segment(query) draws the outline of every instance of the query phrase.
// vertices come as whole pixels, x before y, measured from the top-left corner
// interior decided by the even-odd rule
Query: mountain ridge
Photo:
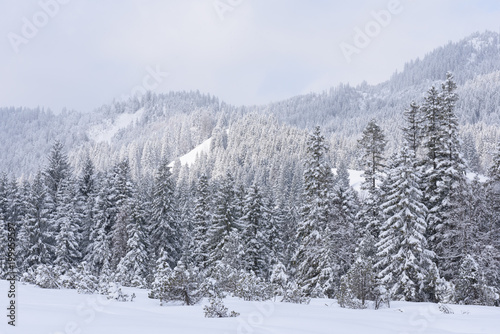
[[[60,140],[66,146],[72,165],[77,169],[81,168],[83,157],[88,155],[94,158],[98,169],[105,169],[120,159],[129,158],[135,175],[152,173],[162,158],[173,160],[190,151],[196,146],[214,135],[214,131],[226,129],[246,115],[255,113],[276,118],[277,122],[287,127],[306,130],[318,124],[322,126],[333,150],[332,159],[334,165],[344,159],[352,167],[356,167],[356,148],[357,138],[370,118],[376,119],[383,129],[387,129],[389,142],[387,153],[391,154],[400,141],[400,128],[402,124],[402,112],[414,99],[418,103],[430,85],[438,85],[448,71],[452,71],[459,86],[458,92],[460,99],[457,105],[457,113],[461,121],[463,138],[471,138],[482,167],[488,165],[490,153],[500,138],[498,127],[500,120],[499,114],[500,62],[499,48],[500,40],[498,33],[488,32],[473,34],[455,43],[449,43],[432,51],[421,59],[417,58],[407,63],[401,72],[395,72],[387,81],[374,85],[362,84],[355,86],[341,84],[326,91],[295,96],[284,100],[264,105],[238,107],[227,104],[216,97],[198,92],[172,92],[164,94],[148,93],[140,98],[134,98],[101,106],[91,113],[80,113],[76,111],[65,111],[57,115],[44,109],[12,108],[1,108],[0,171],[12,173],[18,177],[28,177],[45,164],[44,158],[55,140]],[[114,123],[122,114],[133,114],[143,107],[144,113],[127,124],[117,127],[112,135],[103,142],[92,137],[92,129]]]

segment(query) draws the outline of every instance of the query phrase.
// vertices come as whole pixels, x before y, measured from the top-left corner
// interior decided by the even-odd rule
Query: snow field
[[[324,333],[375,334],[401,334],[420,333],[447,334],[451,333],[498,334],[500,330],[500,308],[480,306],[449,305],[455,314],[445,314],[439,311],[437,304],[423,303],[393,302],[390,309],[374,310],[370,309],[360,310],[341,309],[334,300],[324,299],[313,299],[309,305],[301,305],[269,301],[263,302],[249,302],[234,298],[227,298],[223,301],[230,311],[234,310],[240,313],[239,318],[204,318],[203,306],[209,303],[207,299],[195,306],[183,306],[172,304],[160,306],[159,301],[147,298],[148,290],[129,288],[123,288],[124,292],[130,294],[135,293],[137,297],[133,302],[122,302],[107,300],[104,296],[79,294],[74,290],[50,290],[17,283],[17,301],[16,327],[9,326],[4,315],[0,329],[0,333],[47,334],[101,334],[108,333],[131,334],[141,333],[152,334],[160,333],[179,334],[263,334],[267,333],[282,334],[320,334]],[[7,281],[0,281],[0,291],[7,291],[8,287]],[[4,293],[3,303],[5,307],[8,301]]]

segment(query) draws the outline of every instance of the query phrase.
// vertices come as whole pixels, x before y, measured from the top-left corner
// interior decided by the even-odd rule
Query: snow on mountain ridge
[[[141,108],[132,114],[126,113],[121,114],[113,120],[106,120],[103,124],[99,124],[95,126],[88,130],[88,134],[90,139],[97,143],[102,142],[106,142],[110,143],[113,137],[122,129],[126,128],[135,122],[141,119],[145,111],[145,108]]]
[[[192,150],[186,154],[178,158],[174,161],[173,161],[167,166],[172,167],[173,167],[176,162],[180,161],[181,165],[186,165],[191,166],[197,159],[201,154],[207,154],[209,153],[212,140],[212,136],[197,146]]]

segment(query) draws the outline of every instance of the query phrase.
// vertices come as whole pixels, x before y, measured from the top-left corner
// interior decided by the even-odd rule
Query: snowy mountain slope
[[[8,326],[5,318],[0,326],[0,333],[44,334],[49,333],[82,333],[102,334],[115,333],[126,334],[147,333],[198,334],[245,333],[260,334],[269,333],[278,334],[339,333],[354,334],[431,333],[435,334],[472,333],[492,334],[497,333],[500,326],[500,308],[491,307],[448,305],[455,314],[445,314],[439,311],[437,304],[400,302],[393,302],[390,309],[372,310],[353,310],[340,308],[334,300],[322,299],[313,299],[309,305],[303,305],[275,302],[248,302],[233,298],[228,298],[223,301],[227,307],[240,313],[239,318],[204,318],[203,306],[208,300],[194,306],[159,306],[158,300],[148,299],[148,290],[123,288],[124,292],[130,294],[135,293],[136,299],[132,302],[122,302],[107,300],[103,296],[79,294],[74,290],[54,290],[42,289],[29,285],[17,284],[18,297],[16,301],[17,308],[16,327]],[[8,291],[7,282],[2,280],[0,284],[0,291]],[[7,305],[6,293],[2,304]]]
[[[166,94],[146,94],[144,98],[104,105],[91,113],[85,114],[74,111],[55,114],[41,110],[21,108],[0,108],[0,172],[11,173],[17,177],[33,174],[46,163],[45,158],[55,140],[60,140],[64,143],[71,161],[76,170],[82,169],[80,163],[85,155],[102,155],[97,161],[107,160],[111,164],[125,157],[137,162],[147,155],[152,156],[155,150],[165,154],[170,161],[197,146],[212,135],[212,130],[217,126],[226,128],[235,120],[251,112],[255,112],[276,117],[280,123],[301,129],[307,129],[320,124],[336,155],[341,159],[347,160],[351,168],[356,168],[353,162],[356,155],[357,140],[363,128],[371,118],[375,118],[388,135],[387,156],[395,152],[400,140],[400,128],[403,122],[402,113],[412,100],[419,102],[427,89],[433,84],[440,84],[448,70],[454,72],[458,85],[459,100],[457,106],[457,113],[460,117],[463,135],[471,137],[483,168],[491,164],[491,154],[500,138],[500,87],[498,47],[499,35],[492,32],[476,33],[455,43],[450,43],[433,51],[421,59],[410,61],[403,71],[396,73],[387,81],[378,85],[363,84],[356,86],[340,85],[322,93],[312,93],[261,106],[236,107],[225,104],[214,97],[196,92],[173,92]],[[155,169],[158,159],[155,155],[151,163],[146,162],[147,169]],[[109,165],[98,163],[98,169],[108,169]],[[139,164],[131,169],[139,171],[143,166]]]
[[[176,162],[179,161],[181,165],[185,165],[190,166],[194,163],[201,154],[207,154],[209,153],[212,141],[212,138],[209,138],[189,152],[184,155],[173,161],[169,164],[169,167],[173,167]]]
[[[134,113],[126,113],[120,114],[114,119],[107,119],[102,123],[92,127],[88,131],[88,135],[90,139],[98,143],[101,142],[106,142],[110,143],[112,139],[120,130],[124,129],[133,124],[141,119],[144,114],[145,110],[144,108],[141,108]]]

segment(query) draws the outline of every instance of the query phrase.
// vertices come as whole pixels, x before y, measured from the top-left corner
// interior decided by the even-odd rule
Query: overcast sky
[[[85,111],[89,111],[116,98],[127,96],[147,88],[160,92],[184,90],[198,90],[215,95],[227,102],[238,105],[262,104],[309,92],[320,92],[340,83],[357,84],[365,80],[369,83],[378,83],[387,80],[396,69],[402,69],[405,62],[420,57],[449,41],[457,41],[476,31],[500,30],[500,2],[496,0],[487,1],[453,0],[355,0],[351,1],[305,0],[12,0],[2,0],[0,6],[0,106],[45,106],[57,111],[64,107]],[[360,36],[360,31],[368,32],[370,36]],[[378,23],[373,12],[379,13]]]

